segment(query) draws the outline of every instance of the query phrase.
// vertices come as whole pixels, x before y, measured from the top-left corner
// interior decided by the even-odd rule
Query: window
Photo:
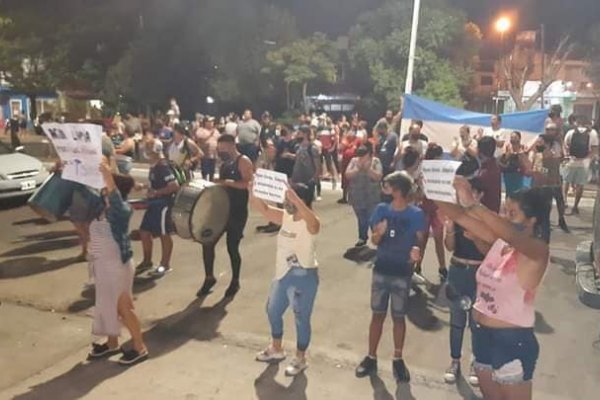
[[[481,76],[481,80],[480,82],[481,86],[492,86],[494,82],[494,80],[492,76]]]
[[[479,65],[479,71],[484,72],[488,72],[492,73],[495,72],[495,66],[493,61],[481,61]]]
[[[22,101],[18,99],[12,99],[14,100],[10,100],[10,104],[11,116],[14,117],[20,115],[23,110],[22,107]]]

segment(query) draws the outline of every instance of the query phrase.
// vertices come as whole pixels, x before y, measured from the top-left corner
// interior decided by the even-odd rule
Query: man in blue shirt
[[[371,301],[372,317],[369,333],[369,353],[356,369],[356,376],[360,378],[377,372],[377,349],[390,302],[393,321],[394,351],[393,371],[397,382],[409,382],[410,374],[404,363],[402,356],[406,328],[405,318],[414,265],[420,261],[425,235],[426,223],[423,211],[409,202],[415,183],[406,173],[397,171],[390,174],[384,178],[384,191],[392,196],[392,202],[379,204],[371,217],[372,241],[377,247],[377,252],[372,281]]]

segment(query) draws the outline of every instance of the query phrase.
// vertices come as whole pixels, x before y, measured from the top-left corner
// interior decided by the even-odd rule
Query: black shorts
[[[156,204],[149,206],[144,215],[140,228],[140,230],[149,232],[154,236],[160,236],[169,235],[175,232],[175,230],[171,216],[171,206],[166,204]]]

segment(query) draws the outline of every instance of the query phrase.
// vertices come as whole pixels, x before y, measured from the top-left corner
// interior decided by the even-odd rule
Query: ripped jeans
[[[532,380],[539,353],[539,345],[532,328],[490,328],[474,323],[472,328],[473,340],[473,352],[475,359],[474,368],[481,370],[491,370],[493,379],[497,383],[506,385],[523,383]]]
[[[319,282],[317,268],[307,269],[296,267],[290,269],[284,277],[279,280],[273,281],[269,298],[267,305],[267,312],[271,328],[271,335],[273,339],[281,339],[283,336],[283,315],[291,303],[294,312],[297,335],[297,350],[302,351],[306,351],[310,343],[311,335],[311,317]]]

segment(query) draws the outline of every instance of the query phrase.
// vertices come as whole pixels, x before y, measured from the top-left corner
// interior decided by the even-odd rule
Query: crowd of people
[[[535,295],[548,264],[552,199],[556,200],[559,228],[569,233],[565,218],[568,194],[574,192],[571,214],[578,214],[584,186],[592,177],[592,167],[598,158],[598,134],[584,118],[572,116],[564,124],[559,108],[552,108],[543,132],[531,143],[524,143],[520,132],[503,130],[501,116],[493,115],[487,129],[462,126],[447,149],[429,140],[422,121],[411,121],[408,133],[400,135],[400,115],[389,111],[370,129],[357,113],[334,121],[329,115],[302,114],[294,124],[279,124],[265,111],[258,122],[247,109],[239,120],[233,113],[224,119],[198,115],[188,126],[181,122],[178,104],[173,100],[165,116],[150,123],[131,116],[107,124],[102,171],[106,184],[102,200],[79,222],[84,248],[89,250],[96,292],[95,334],[109,336],[106,343],[94,345],[89,357],[102,358],[119,352],[116,336],[120,320],[132,332],[133,348],[125,352],[121,362],[129,365],[148,358],[131,299],[132,275],[148,272],[158,279],[170,271],[174,228],[170,215],[174,197],[182,185],[200,176],[226,188],[231,203],[224,233],[233,276],[224,296],[233,298],[240,289],[241,245],[251,204],[269,223],[255,228],[259,233],[278,232],[274,279],[269,295],[267,314],[271,329],[271,344],[255,358],[263,362],[279,362],[285,358],[282,344],[284,312],[292,306],[296,322],[297,352],[285,373],[295,376],[307,368],[306,354],[311,338],[311,315],[319,284],[316,253],[321,224],[312,202],[321,200],[322,182],[330,182],[334,190],[341,183],[340,205],[350,204],[357,219],[357,247],[376,246],[372,280],[368,353],[355,370],[358,378],[377,372],[377,351],[388,310],[393,320],[393,370],[397,381],[408,382],[411,376],[402,356],[406,333],[405,319],[411,286],[423,282],[422,263],[429,235],[433,236],[439,276],[450,302],[450,364],[443,377],[446,382],[454,383],[460,374],[464,329],[470,327],[473,353],[467,381],[480,387],[486,399],[531,399],[531,384],[539,349],[533,330]],[[425,198],[420,164],[422,160],[451,159],[461,162],[454,185],[457,193],[456,205]],[[255,169],[264,168],[287,174],[289,184],[284,204],[269,204],[252,196],[252,182]],[[133,268],[128,232],[130,209],[125,201],[130,189],[145,190],[147,206],[140,228],[143,251],[142,263]],[[209,296],[216,283],[214,268],[216,242],[202,246],[205,279],[196,296]],[[135,151],[150,163],[148,186],[127,178]],[[159,265],[153,266],[153,238],[160,238],[162,253]],[[130,139],[142,135],[137,145]],[[119,265],[119,275],[109,273]]]

